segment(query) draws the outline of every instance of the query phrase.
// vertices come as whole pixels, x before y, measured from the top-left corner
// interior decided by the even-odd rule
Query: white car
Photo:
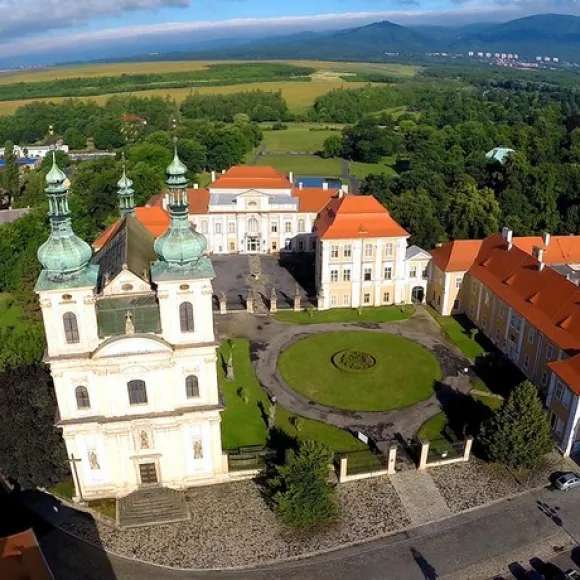
[[[554,483],[555,487],[560,490],[565,491],[578,487],[580,487],[580,474],[573,472],[569,472],[563,474],[556,479]]]

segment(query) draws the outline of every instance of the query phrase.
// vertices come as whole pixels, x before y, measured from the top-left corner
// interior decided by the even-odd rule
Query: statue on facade
[[[96,453],[93,449],[88,452],[88,457],[91,470],[98,470],[101,468],[100,467]]]
[[[193,444],[193,455],[194,459],[203,459],[203,449],[201,439],[196,439]]]
[[[148,449],[150,448],[149,444],[149,440],[147,432],[143,429],[140,433],[140,449]]]
[[[135,334],[135,329],[131,312],[127,311],[125,315],[125,332],[127,335],[131,335]]]

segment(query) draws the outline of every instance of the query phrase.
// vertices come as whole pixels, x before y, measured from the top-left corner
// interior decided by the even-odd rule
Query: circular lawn
[[[355,411],[373,411],[390,410],[409,406],[430,397],[434,392],[434,382],[441,378],[440,367],[435,357],[428,350],[409,340],[388,334],[359,331],[347,331],[318,334],[298,341],[282,352],[278,361],[278,368],[282,376],[291,388],[308,399],[333,408]]]

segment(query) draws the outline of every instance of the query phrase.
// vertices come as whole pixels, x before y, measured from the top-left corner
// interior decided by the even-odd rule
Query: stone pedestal
[[[474,439],[473,436],[468,436],[465,441],[464,454],[463,459],[465,462],[469,461],[472,447]]]
[[[396,473],[396,463],[397,451],[397,447],[398,446],[394,445],[389,448],[388,453],[388,461],[387,465],[388,475],[392,475]]]
[[[222,293],[219,300],[219,304],[220,314],[227,314],[227,302],[226,297],[224,293]]]
[[[293,310],[298,313],[301,309],[301,298],[299,294],[294,296]]]
[[[277,296],[274,288],[272,288],[270,298],[270,313],[276,313],[277,311]]]
[[[320,291],[317,297],[317,309],[320,310],[324,310],[324,293],[321,291]]]
[[[254,299],[253,294],[250,290],[246,298],[246,309],[248,313],[253,314],[254,312]]]

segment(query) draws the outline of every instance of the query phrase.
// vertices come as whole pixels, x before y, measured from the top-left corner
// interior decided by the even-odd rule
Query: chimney
[[[216,172],[214,169],[211,173],[211,181],[212,183],[215,182],[216,178]]]
[[[545,265],[543,259],[544,249],[537,246],[533,246],[532,251],[532,256],[538,260],[538,271],[542,271]]]
[[[299,182],[298,185],[299,190],[302,190],[303,188],[303,183],[301,182]]]
[[[506,227],[502,227],[501,235],[503,239],[507,244],[508,248],[508,250],[511,250],[513,243],[513,232],[510,228]]]
[[[323,190],[328,190],[328,182],[324,181],[326,182],[323,182],[322,187]]]
[[[338,197],[339,199],[343,197],[344,196],[344,192],[341,188],[338,192]]]
[[[551,239],[551,234],[547,232],[544,232],[543,236],[542,234],[542,238],[544,245],[545,249],[546,248],[549,246]]]
[[[199,183],[194,183],[193,185],[193,189],[195,190],[199,189]]]
[[[288,175],[288,178],[291,183],[293,183],[294,179],[293,173],[291,170]]]
[[[226,170],[224,169],[223,168],[221,172],[222,174],[222,175],[226,173]]]
[[[342,184],[341,187],[341,189],[344,194],[348,194],[349,193],[348,188],[349,190],[348,184]]]

